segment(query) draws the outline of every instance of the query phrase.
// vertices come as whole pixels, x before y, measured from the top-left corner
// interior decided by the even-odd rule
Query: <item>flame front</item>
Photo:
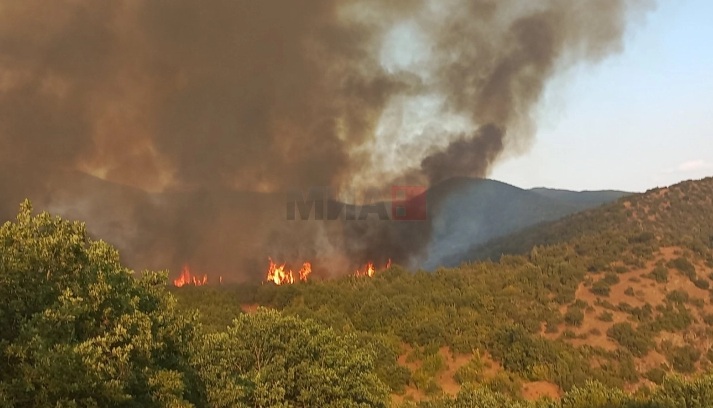
[[[373,277],[375,273],[375,270],[374,265],[372,262],[368,262],[364,269],[362,270],[357,269],[355,273],[355,276],[360,277]]]
[[[266,282],[271,282],[279,286],[289,284],[293,284],[298,281],[303,282],[307,282],[312,272],[312,266],[310,262],[304,262],[301,268],[296,274],[290,269],[286,268],[286,264],[277,264],[270,258],[268,258],[269,263],[266,278]],[[369,262],[361,269],[357,269],[354,276],[359,277],[373,277],[378,272],[373,262]],[[389,259],[382,271],[391,268],[391,259]]]
[[[177,279],[174,280],[174,286],[179,287],[179,288],[187,285],[202,286],[206,284],[208,280],[207,275],[199,276],[191,274],[190,268],[185,264],[180,275]]]
[[[267,277],[267,281],[275,283],[277,285],[290,284],[294,283],[294,278],[293,274],[291,270],[287,271],[285,269],[285,263],[279,266],[275,263],[269,257],[269,265]]]
[[[355,277],[373,277],[377,271],[375,267],[373,262],[368,262],[363,269],[357,269],[355,273]],[[391,259],[388,260],[383,270],[389,269],[391,266]]]

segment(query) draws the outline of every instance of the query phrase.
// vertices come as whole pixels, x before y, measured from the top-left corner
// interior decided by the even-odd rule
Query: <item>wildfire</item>
[[[373,277],[375,273],[375,269],[373,263],[369,261],[363,270],[356,269],[355,276],[359,277],[363,277],[367,276],[369,277]]]
[[[191,274],[190,268],[186,265],[182,268],[182,272],[178,278],[174,280],[174,285],[179,288],[187,285],[202,286],[206,284],[208,280],[207,275],[198,276]]]
[[[376,274],[376,270],[373,262],[368,262],[363,269],[357,269],[355,273],[356,278],[357,277],[372,277]],[[391,259],[389,259],[386,264],[384,268],[384,270],[389,269],[391,266]]]
[[[272,261],[269,257],[269,267],[267,277],[267,281],[273,282],[277,285],[289,284],[294,283],[294,279],[292,271],[285,271],[285,263],[279,266]]]
[[[267,281],[275,283],[277,285],[291,284],[295,283],[295,275],[292,270],[288,270],[285,268],[286,264],[278,265],[270,258],[268,258],[269,262],[267,277]],[[306,282],[309,276],[312,272],[311,262],[305,262],[297,274],[299,281]]]
[[[300,281],[305,282],[306,282],[309,276],[312,272],[311,262],[305,262],[299,272],[299,277]]]
[[[312,272],[312,266],[310,262],[304,262],[301,268],[296,274],[290,269],[286,268],[286,264],[277,264],[270,258],[268,258],[269,263],[266,278],[266,282],[271,282],[278,286],[280,285],[293,284],[298,281],[307,282],[309,277]],[[361,269],[357,269],[355,273],[355,277],[372,277],[378,272],[373,262],[369,262]],[[390,258],[383,269],[384,270],[390,268],[391,264]]]

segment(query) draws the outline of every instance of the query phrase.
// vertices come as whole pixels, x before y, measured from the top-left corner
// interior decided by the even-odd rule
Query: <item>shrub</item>
[[[603,280],[598,280],[600,281],[595,282],[590,289],[591,292],[596,295],[603,296],[609,296],[610,292],[610,285],[608,284]]]
[[[673,290],[666,295],[666,299],[674,303],[683,304],[687,303],[689,300],[689,295],[687,292],[680,290]]]
[[[668,270],[665,266],[659,265],[654,268],[648,276],[649,277],[659,283],[664,283],[668,282]]]
[[[683,373],[691,373],[695,371],[695,365],[701,357],[701,352],[691,345],[685,345],[680,347],[672,347],[667,351],[666,356],[668,360],[676,371]]]
[[[579,327],[583,323],[584,315],[583,311],[579,308],[574,307],[570,307],[567,311],[564,316],[565,323],[571,326],[575,326]]]
[[[707,290],[710,288],[710,284],[708,280],[704,278],[696,278],[693,282],[695,286],[701,289]]]
[[[649,370],[644,374],[644,378],[649,380],[658,385],[662,384],[666,376],[666,371],[659,367],[656,367]]]
[[[454,379],[461,385],[468,383],[479,383],[483,381],[483,375],[484,363],[479,353],[475,351],[473,358],[455,372]]]
[[[612,313],[608,311],[603,311],[598,317],[598,319],[604,322],[612,322],[613,320],[613,315]]]
[[[609,286],[614,285],[620,282],[620,278],[617,274],[612,272],[609,272],[605,274],[605,275],[602,279],[602,281],[609,285]]]
[[[683,275],[688,277],[692,280],[695,279],[695,267],[689,260],[684,257],[679,257],[668,262],[668,266],[676,269],[680,271]]]
[[[623,322],[625,323],[616,323],[607,331],[607,335],[613,339],[618,343],[630,351],[635,357],[644,357],[654,345],[653,340],[646,334],[638,331],[632,327],[630,323]]]

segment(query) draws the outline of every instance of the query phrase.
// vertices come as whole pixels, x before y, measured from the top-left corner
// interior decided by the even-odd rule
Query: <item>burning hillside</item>
[[[531,4],[513,0],[395,1],[314,0],[306,4],[273,0],[243,1],[100,2],[85,0],[58,0],[50,3],[28,0],[3,8],[0,17],[0,143],[0,192],[9,199],[2,212],[8,218],[19,200],[29,196],[39,207],[87,220],[97,234],[108,237],[122,250],[132,267],[159,269],[189,265],[234,280],[257,279],[265,258],[330,260],[330,271],[353,269],[350,260],[394,258],[395,263],[412,264],[429,242],[431,226],[391,226],[369,221],[337,224],[285,222],[283,193],[322,185],[336,191],[342,202],[355,203],[348,192],[360,191],[367,195],[395,184],[428,186],[454,176],[485,177],[508,146],[524,146],[536,128],[531,115],[549,79],[574,62],[594,62],[619,49],[629,14],[641,9],[638,1],[578,2],[550,0]],[[114,193],[95,188],[98,181],[123,186]]]
[[[312,272],[312,266],[310,262],[304,262],[300,270],[296,274],[290,269],[286,268],[285,264],[278,265],[271,259],[269,259],[269,265],[265,282],[272,283],[278,286],[288,284],[293,284],[297,282],[307,282]],[[354,272],[354,277],[373,277],[377,271],[373,262],[369,262],[365,265]],[[390,269],[391,261],[389,260],[382,270]]]

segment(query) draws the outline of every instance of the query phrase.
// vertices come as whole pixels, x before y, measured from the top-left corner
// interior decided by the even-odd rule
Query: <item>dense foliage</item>
[[[223,306],[193,303],[205,289],[195,288],[175,292],[189,307],[235,309],[241,304],[257,304],[271,306],[287,314],[312,319],[343,333],[377,333],[384,349],[407,345],[413,349],[407,357],[423,365],[396,379],[391,374],[397,369],[398,350],[377,357],[377,372],[395,393],[410,385],[432,396],[441,393],[436,379],[444,369],[426,369],[427,362],[437,359],[439,349],[445,347],[457,354],[468,355],[479,349],[500,364],[506,373],[496,379],[471,374],[479,384],[506,391],[524,381],[549,381],[566,391],[595,380],[608,387],[625,388],[639,387],[650,376],[660,383],[666,374],[695,372],[711,365],[706,345],[713,334],[708,322],[713,322],[713,314],[707,312],[711,299],[695,298],[683,289],[665,289],[665,296],[658,303],[637,292],[644,287],[688,280],[701,290],[709,290],[711,277],[702,269],[713,267],[713,219],[701,216],[713,208],[713,179],[704,179],[621,199],[618,203],[576,215],[485,247],[482,251],[502,250],[504,244],[517,248],[518,255],[504,255],[496,262],[484,261],[436,271],[412,273],[396,266],[370,279],[350,278],[286,286],[262,285],[212,289],[225,294]],[[219,315],[204,313],[201,318],[208,327],[224,327],[230,322]],[[642,361],[653,351],[665,357],[667,363],[653,368]],[[684,343],[669,348],[660,339],[680,332]],[[620,291],[632,301],[609,301],[615,288],[625,287]],[[584,329],[587,320],[605,323],[603,329]],[[584,301],[578,293],[584,286],[595,300]],[[673,248],[675,255],[667,261],[662,261],[664,248]],[[607,339],[616,349],[595,346]]]
[[[106,243],[89,239],[83,224],[66,222],[45,213],[32,217],[30,204],[24,203],[15,223],[7,223],[0,228],[0,360],[0,406],[5,407],[194,407],[295,407],[299,406],[386,407],[387,388],[378,378],[374,369],[375,350],[352,336],[341,336],[323,325],[269,311],[239,316],[225,332],[206,334],[192,312],[177,311],[175,298],[166,290],[166,274],[146,273],[138,277],[120,265],[118,253]]]
[[[407,407],[570,407],[706,407],[713,401],[713,376],[701,375],[685,379],[675,374],[698,375],[711,367],[713,250],[713,220],[704,214],[713,208],[713,178],[622,199],[617,203],[533,230],[508,242],[493,242],[478,253],[518,249],[493,261],[476,262],[432,273],[407,271],[396,265],[372,278],[353,277],[280,286],[270,284],[166,289],[166,274],[148,272],[138,275],[121,266],[117,252],[109,244],[89,238],[83,225],[42,214],[33,217],[29,203],[23,204],[16,222],[1,226],[0,238],[0,406],[299,407],[389,407],[389,394],[402,394],[409,388],[428,398],[391,405]],[[553,383],[562,391],[558,400],[523,401],[521,390],[529,382]],[[456,395],[445,394],[440,380],[456,358],[468,357],[451,375],[461,389]],[[269,306],[243,315],[245,304]]]
[[[0,325],[0,399],[4,406],[186,406],[197,398],[192,393],[194,376],[189,364],[191,344],[197,335],[193,317],[176,312],[176,301],[164,290],[165,276],[151,273],[136,277],[120,265],[118,253],[105,242],[89,240],[82,224],[63,221],[45,214],[32,218],[30,204],[24,203],[16,223],[7,223],[0,228]]]

